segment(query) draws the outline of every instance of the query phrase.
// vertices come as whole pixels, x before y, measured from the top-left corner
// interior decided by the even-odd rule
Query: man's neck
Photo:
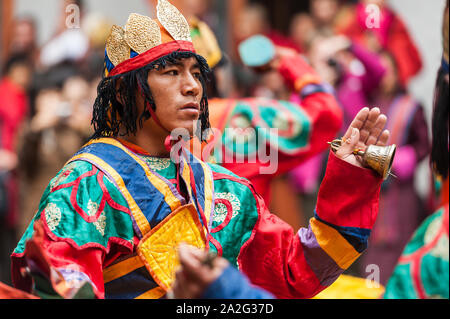
[[[158,157],[170,157],[170,152],[165,148],[164,143],[164,139],[156,141],[148,136],[140,134],[136,134],[136,136],[128,136],[123,138],[125,141],[133,144],[144,150],[148,155]]]
[[[150,120],[144,123],[144,127],[137,130],[136,135],[129,135],[122,138],[124,140],[128,142],[138,146],[151,156],[160,157],[169,157],[170,153],[165,146],[165,140],[168,134],[158,127],[155,131],[153,128],[157,124]],[[151,130],[148,127],[149,125],[154,125]]]

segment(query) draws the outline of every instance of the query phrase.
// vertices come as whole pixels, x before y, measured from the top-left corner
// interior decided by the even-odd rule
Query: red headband
[[[154,61],[161,57],[162,57],[175,51],[195,52],[192,42],[186,41],[178,41],[174,40],[174,41],[162,44],[159,45],[133,58],[128,59],[122,62],[112,69],[108,76],[112,76],[124,73],[141,68]]]

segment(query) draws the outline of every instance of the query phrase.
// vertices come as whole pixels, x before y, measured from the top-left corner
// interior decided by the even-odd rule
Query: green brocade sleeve
[[[89,163],[84,161],[76,161],[68,164],[51,180],[42,197],[36,214],[18,244],[12,255],[12,273],[14,285],[19,288],[24,287],[28,288],[29,284],[23,283],[24,279],[21,275],[21,268],[27,264],[27,256],[26,245],[27,241],[33,238],[36,232],[35,223],[39,221],[45,234],[42,246],[51,266],[61,273],[71,275],[65,280],[70,280],[74,273],[73,268],[77,269],[77,275],[94,285],[97,297],[103,298],[103,278],[102,271],[106,264],[112,262],[123,253],[131,253],[134,248],[133,239],[134,235],[132,217],[126,201],[118,189],[105,174]]]
[[[132,249],[133,237],[133,230],[131,214],[126,201],[118,189],[105,174],[89,163],[84,161],[76,161],[66,165],[50,182],[41,199],[38,211],[16,249],[14,253],[20,253],[24,248],[25,240],[32,237],[34,220],[40,219],[52,240],[63,240],[78,248],[94,246],[108,252],[111,241],[120,243]]]

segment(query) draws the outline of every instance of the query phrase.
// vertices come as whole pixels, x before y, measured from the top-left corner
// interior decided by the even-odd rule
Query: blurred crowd
[[[269,23],[267,8],[252,1],[236,14],[237,21],[233,33],[236,44],[256,34],[263,34],[277,46],[302,54],[326,82],[332,87],[344,113],[343,130],[363,106],[378,106],[388,117],[388,127],[392,133],[390,143],[398,146],[393,168],[396,178],[390,178],[383,184],[379,217],[373,231],[369,248],[348,272],[364,277],[367,265],[376,264],[381,268],[380,284],[386,283],[405,245],[418,225],[435,209],[435,180],[421,181],[431,185],[430,197],[420,197],[414,185],[418,166],[430,154],[429,126],[423,103],[432,103],[432,97],[426,101],[417,101],[408,89],[408,83],[423,69],[422,60],[416,44],[402,19],[382,0],[343,1],[335,0],[310,0],[309,11],[295,14],[291,20],[288,35],[276,30]],[[9,258],[11,251],[38,209],[37,205],[50,180],[64,164],[89,138],[93,131],[90,124],[97,86],[103,67],[104,46],[112,23],[100,15],[86,12],[81,1],[67,0],[61,7],[61,22],[51,39],[41,46],[37,44],[38,27],[32,17],[16,17],[11,26],[11,38],[6,59],[2,63],[2,77],[0,81],[0,238],[0,281],[10,283]],[[313,213],[314,204],[327,155],[322,153],[278,180],[273,186],[273,209],[290,211],[284,218],[295,228],[304,226]],[[291,95],[279,72],[271,71],[256,75],[249,68],[243,68],[240,60],[231,58],[230,79],[223,90],[229,96],[257,96],[296,101],[297,96]],[[81,14],[81,28],[67,28],[65,7],[71,3],[79,5]],[[191,13],[208,22],[212,1],[193,1],[201,4]],[[366,8],[369,3],[378,5],[381,10],[380,20],[368,21]]]

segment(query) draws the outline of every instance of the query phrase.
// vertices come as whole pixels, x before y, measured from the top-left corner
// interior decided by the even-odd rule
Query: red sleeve
[[[280,153],[277,174],[283,174],[294,168],[308,159],[328,148],[328,142],[334,139],[341,128],[343,121],[343,113],[332,91],[329,86],[322,82],[315,70],[310,66],[304,60],[300,55],[285,58],[281,61],[280,72],[289,86],[293,89],[295,93],[300,95],[301,101],[298,105],[307,115],[310,120],[311,126],[310,134],[307,146],[298,153],[290,154]]]
[[[24,270],[27,266],[32,274],[39,274],[47,279],[52,285],[54,290],[63,298],[70,298],[74,288],[80,288],[79,283],[85,281],[91,283],[96,298],[104,298],[103,269],[104,250],[96,248],[90,248],[78,249],[66,242],[62,241],[54,241],[49,237],[40,223],[36,221],[35,226],[35,233],[31,239],[27,242],[25,252],[20,255],[12,255],[12,275],[14,286],[24,291],[31,292],[32,278],[28,275],[24,275]]]
[[[310,221],[308,228],[301,228],[296,234],[288,224],[269,212],[261,198],[255,194],[260,215],[254,230],[252,239],[242,249],[239,258],[239,265],[241,269],[250,279],[255,284],[271,292],[279,298],[308,298],[312,297],[333,283],[360,255],[367,246],[367,240],[378,211],[379,192],[382,179],[370,170],[357,167],[339,159],[331,153],[328,164],[326,175],[321,185],[315,215]]]

